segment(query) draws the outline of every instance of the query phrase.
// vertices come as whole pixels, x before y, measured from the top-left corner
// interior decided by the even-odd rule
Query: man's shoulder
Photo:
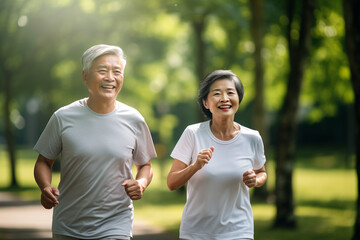
[[[74,111],[78,111],[80,109],[84,108],[86,106],[85,99],[81,99],[76,101],[75,101],[58,109],[55,113],[55,114],[60,115],[73,112]]]
[[[135,108],[128,105],[124,103],[117,101],[117,114],[124,116],[128,116],[127,117],[137,121],[144,121],[144,118],[140,112],[136,109]]]

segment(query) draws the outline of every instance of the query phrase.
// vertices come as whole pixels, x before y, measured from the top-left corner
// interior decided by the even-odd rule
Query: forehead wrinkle
[[[109,68],[111,67],[105,64],[101,64],[101,65],[96,66],[96,69],[107,68]],[[117,65],[110,68],[117,69],[121,69],[120,70],[122,69],[120,65]]]

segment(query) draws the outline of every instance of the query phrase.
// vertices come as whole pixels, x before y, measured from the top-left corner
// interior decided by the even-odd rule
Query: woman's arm
[[[264,185],[267,179],[267,174],[265,169],[265,165],[261,168],[256,170],[252,170],[246,171],[243,175],[243,181],[249,188],[254,187],[260,187]]]
[[[198,170],[192,165],[189,166],[177,159],[174,159],[174,161],[170,171],[167,177],[167,182],[168,188],[172,191],[177,189],[181,187],[187,183],[187,182]]]
[[[171,169],[169,173],[167,178],[167,182],[168,188],[172,191],[177,189],[181,187],[186,184],[189,179],[198,171],[203,168],[205,164],[207,164],[210,160],[215,147],[209,147],[211,148],[201,150],[198,155],[197,157],[197,161],[190,165],[188,165],[177,159],[174,159],[174,161]]]

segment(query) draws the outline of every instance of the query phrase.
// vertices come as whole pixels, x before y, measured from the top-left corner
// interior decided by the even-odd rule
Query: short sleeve
[[[255,150],[256,150],[255,154],[254,167],[255,170],[262,168],[265,165],[266,159],[264,151],[264,147],[262,139],[259,133],[257,136]]]
[[[39,153],[40,154],[49,159],[56,159],[61,152],[62,147],[61,138],[61,134],[60,125],[57,117],[55,113],[51,116],[51,117],[45,128],[39,138],[36,144],[33,149]]]
[[[147,163],[150,159],[154,158],[158,157],[157,156],[153,142],[150,131],[144,119],[139,123],[136,135],[136,146],[134,150],[133,157],[135,164],[139,165],[143,165]]]
[[[187,127],[182,134],[180,138],[174,148],[170,156],[175,159],[177,159],[183,162],[188,165],[191,163],[192,155],[193,150],[195,146],[195,138],[194,134],[189,127]]]

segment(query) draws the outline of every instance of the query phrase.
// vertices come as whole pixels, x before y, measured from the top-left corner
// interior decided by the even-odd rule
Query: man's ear
[[[82,73],[82,78],[85,85],[87,85],[87,74],[85,70],[83,70]]]

